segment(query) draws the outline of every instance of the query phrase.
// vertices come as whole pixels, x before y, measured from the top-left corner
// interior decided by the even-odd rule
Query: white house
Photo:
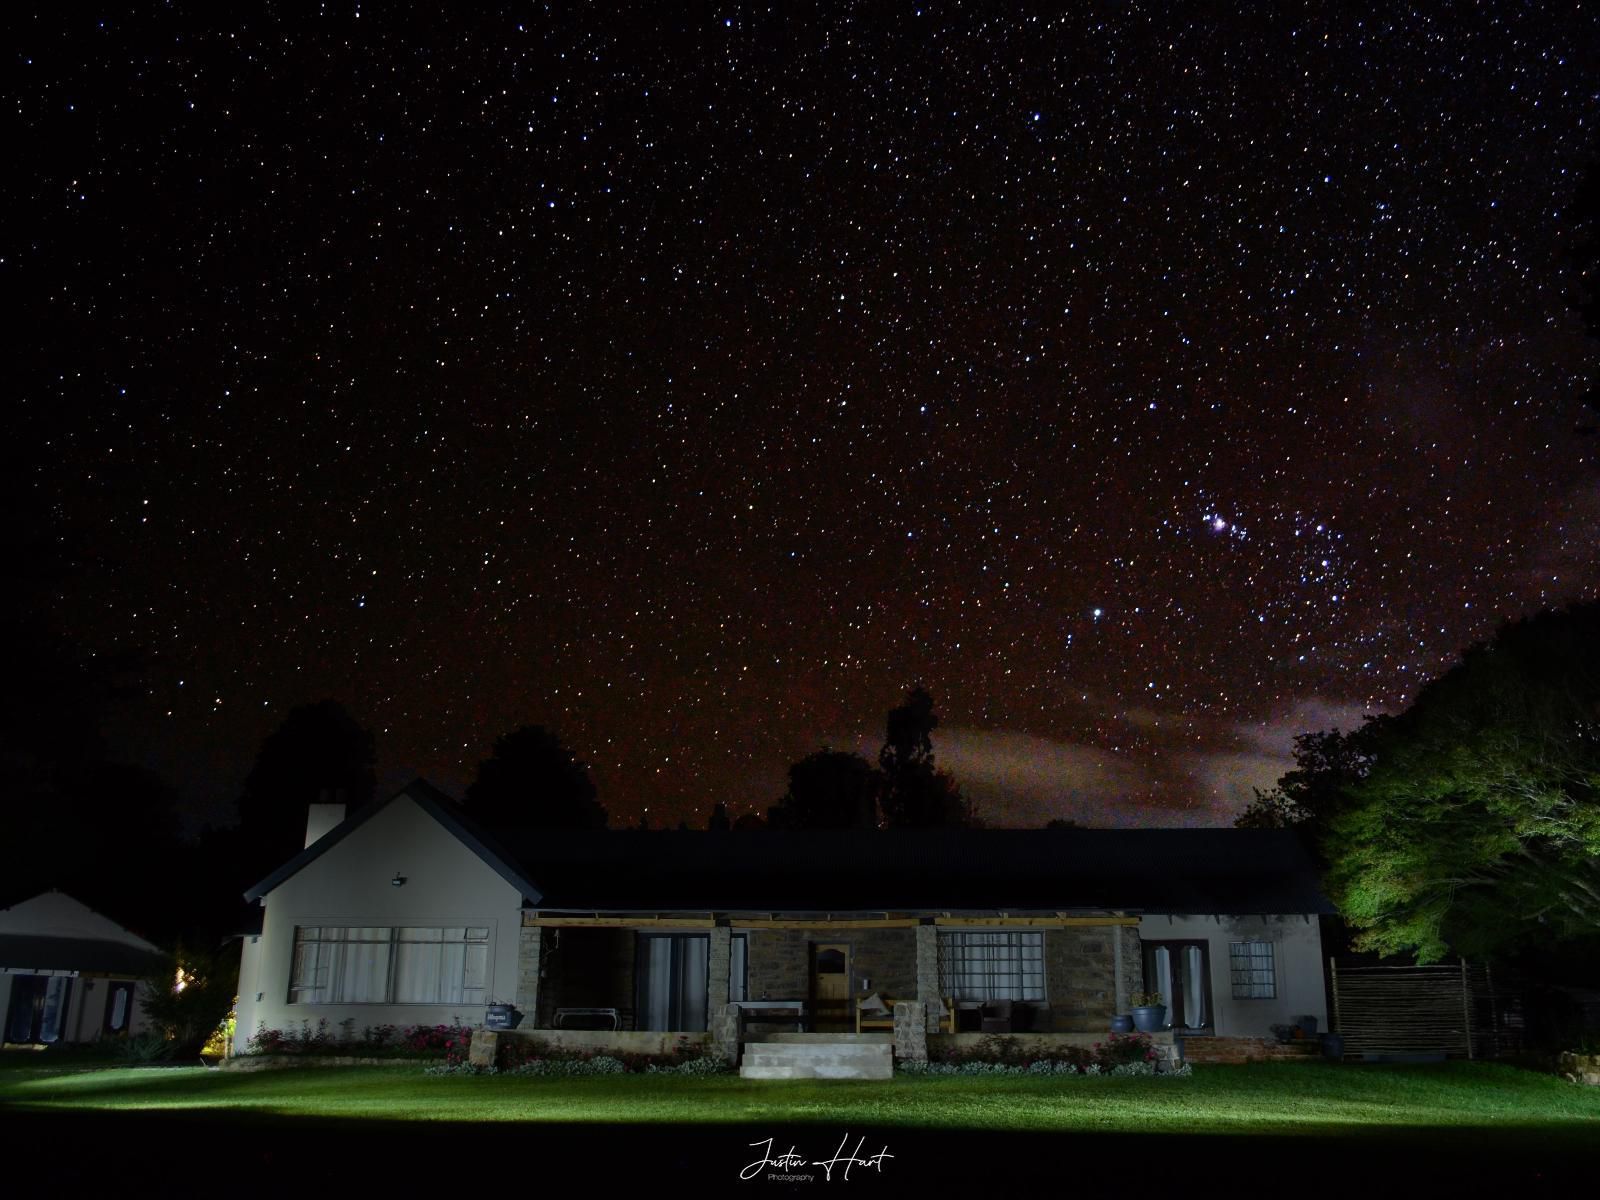
[[[857,1000],[869,994],[904,1001],[923,1018],[896,1034],[896,1054],[924,1054],[940,1040],[1002,1030],[1032,1037],[1092,1039],[1142,991],[1160,991],[1168,1013],[1159,1037],[1175,1051],[1190,1038],[1267,1040],[1272,1025],[1326,1017],[1318,915],[1328,911],[1307,856],[1290,833],[1234,829],[863,832],[529,832],[496,840],[479,829],[443,794],[420,781],[350,817],[315,805],[304,852],[245,894],[264,906],[263,932],[245,944],[237,1030],[241,1045],[261,1026],[294,1031],[303,1025],[483,1024],[490,1002],[515,1005],[521,1030],[643,1049],[686,1037],[736,1055],[745,1017],[794,1022],[813,1031],[853,1028]]]
[[[355,1026],[481,1023],[488,1002],[515,999],[522,906],[534,890],[460,819],[449,799],[421,780],[345,819],[342,805],[312,805],[305,851],[245,894],[263,905],[262,933],[244,940],[236,1014],[237,1050],[260,1028],[294,1030],[326,1020],[333,1031],[349,1020]]]
[[[9,1044],[42,1046],[62,1042],[86,1042],[141,1032],[147,1025],[139,1002],[144,993],[142,979],[160,968],[165,959],[158,948],[63,892],[50,891],[0,911],[0,1039]]]

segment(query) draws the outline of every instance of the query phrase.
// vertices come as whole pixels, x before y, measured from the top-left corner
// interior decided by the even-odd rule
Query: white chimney
[[[346,812],[346,805],[342,803],[313,803],[309,806],[304,846],[309,847],[344,821]]]

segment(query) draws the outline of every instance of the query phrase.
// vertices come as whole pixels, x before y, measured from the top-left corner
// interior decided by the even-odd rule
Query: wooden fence
[[[1438,1054],[1472,1059],[1497,1057],[1517,1047],[1522,1027],[1521,1005],[1516,995],[1497,992],[1490,967],[1464,962],[1423,966],[1381,966],[1342,964],[1329,959],[1334,1029],[1343,1035],[1345,1056]]]

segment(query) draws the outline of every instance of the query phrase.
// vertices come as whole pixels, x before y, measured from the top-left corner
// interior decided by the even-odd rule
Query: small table
[[[614,1031],[620,1028],[620,1010],[613,1007],[564,1007],[557,1009],[554,1015],[553,1028],[563,1028],[567,1019],[575,1017],[584,1017],[608,1019],[611,1023],[610,1028]]]
[[[806,1002],[802,1000],[748,1000],[733,1002],[741,1011],[741,1032],[744,1020],[752,1013],[761,1013],[782,1014],[786,1020],[794,1019],[796,1033],[804,1030]]]

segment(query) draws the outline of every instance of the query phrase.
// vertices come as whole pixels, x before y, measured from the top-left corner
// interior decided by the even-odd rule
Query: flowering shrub
[[[732,1069],[722,1059],[704,1054],[684,1038],[671,1051],[662,1055],[612,1050],[574,1049],[548,1045],[535,1038],[518,1038],[501,1039],[496,1073],[524,1075],[580,1075],[630,1073],[704,1075],[723,1073]]]
[[[298,1030],[269,1029],[262,1024],[248,1042],[248,1053],[368,1057],[405,1057],[442,1058],[447,1061],[465,1062],[473,1030],[457,1021],[452,1025],[396,1027],[392,1025],[368,1026],[357,1036],[353,1018],[340,1023],[337,1037],[326,1019],[318,1021],[314,1028],[309,1020],[301,1022]]]
[[[1158,1074],[1158,1055],[1148,1035],[1138,1033],[1126,1035],[1111,1034],[1108,1040],[1095,1043],[1092,1048],[1071,1045],[1026,1047],[1015,1037],[990,1036],[973,1045],[953,1047],[927,1064],[911,1063],[897,1064],[897,1069],[910,1073],[942,1075],[1080,1075],[1148,1076]],[[1163,1075],[1186,1076],[1193,1073],[1186,1063],[1181,1067],[1159,1072]]]
[[[1149,1036],[1143,1033],[1121,1034],[1112,1033],[1107,1041],[1094,1043],[1094,1059],[1108,1069],[1120,1065],[1134,1063],[1154,1063],[1157,1057]]]

